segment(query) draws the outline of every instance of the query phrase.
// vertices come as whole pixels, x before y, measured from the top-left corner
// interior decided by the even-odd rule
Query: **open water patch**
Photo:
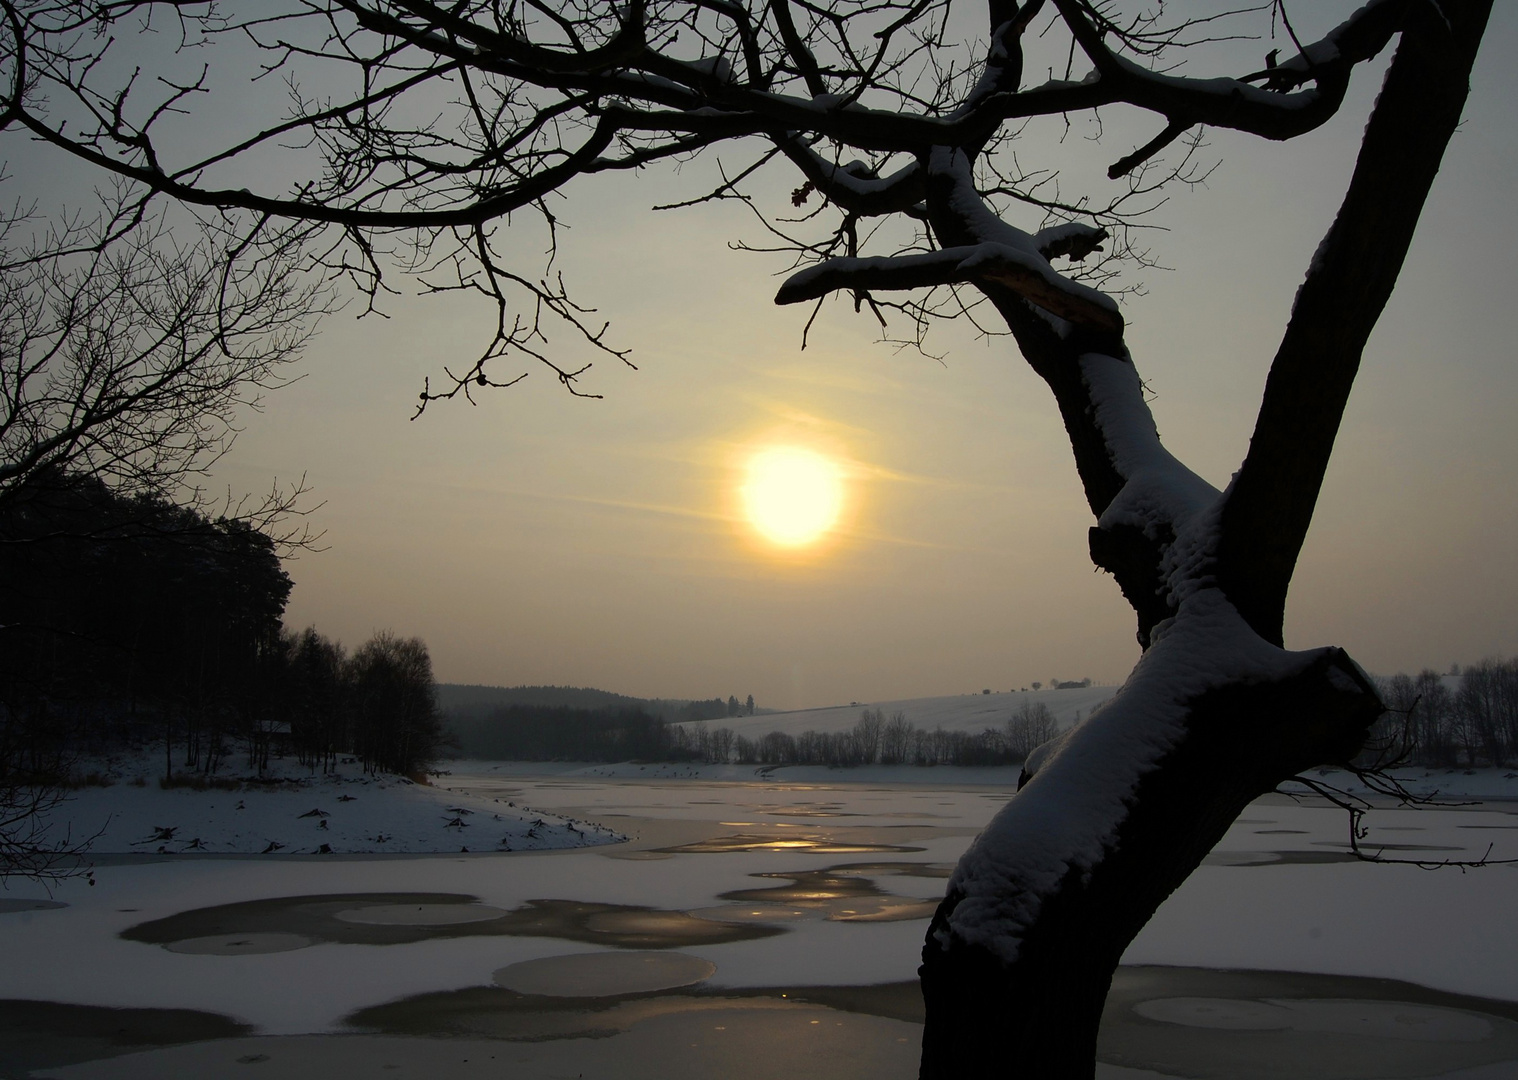
[[[186,1010],[118,1010],[44,1002],[0,1002],[0,1076],[39,1069],[68,1080],[185,1075],[244,1076],[253,1064],[294,1080],[358,1074],[468,1077],[614,1075],[634,1080],[701,1075],[746,1080],[799,1074],[877,1080],[914,1075],[921,1036],[922,1002],[916,981],[864,986],[712,987],[708,981],[649,991],[638,987],[706,972],[704,958],[677,953],[595,952],[512,965],[498,973],[501,981],[536,991],[569,990],[576,997],[490,985],[414,996],[360,1010],[344,1020],[350,1034],[251,1038],[247,1027],[223,1017]],[[1518,1005],[1446,993],[1390,980],[1298,973],[1125,966],[1117,970],[1098,1039],[1098,1076],[1180,1076],[1201,1080],[1419,1080],[1454,1075],[1506,1077],[1518,1059]],[[565,981],[565,962],[588,964],[584,982]],[[661,977],[634,979],[640,967]]]
[[[30,1000],[0,1000],[0,1076],[27,1076],[32,1071],[109,1058],[149,1048],[211,1040],[229,1039],[250,1035],[253,1029],[248,1025],[217,1014],[188,1009],[116,1008]]]
[[[645,991],[632,990],[631,977],[648,978],[635,970],[614,971],[600,966],[619,956],[651,955],[634,953],[577,953],[591,979],[560,983],[553,969],[573,957],[553,957],[512,965],[495,973],[495,985],[421,994],[359,1010],[343,1021],[349,1029],[389,1035],[459,1038],[487,1038],[538,1043],[559,1040],[613,1037],[653,1020],[683,1015],[690,1030],[710,1029],[713,1014],[754,1018],[763,1013],[779,1020],[787,1015],[802,1016],[802,1024],[833,1027],[849,1013],[915,1026],[902,1034],[910,1047],[904,1053],[914,1068],[922,1018],[921,992],[916,981],[864,986],[776,986],[738,989],[705,985],[703,979],[668,988]],[[648,1066],[667,1075],[687,1075],[681,1056],[681,1042],[664,1047]],[[667,978],[677,970],[688,980],[706,970],[679,960],[658,974]],[[574,989],[577,995],[536,992],[551,988]],[[890,1041],[893,1053],[903,1052],[894,1036]],[[866,1057],[872,1048],[861,1044],[855,1048]],[[682,956],[686,954],[656,953],[651,956]],[[726,1078],[730,1070],[711,1072]]]
[[[703,958],[684,953],[664,951],[624,951],[584,953],[536,958],[498,969],[492,976],[496,984],[517,994],[569,998],[605,997],[656,992],[699,984],[710,978],[716,971],[716,965]]]
[[[291,951],[308,947],[316,943],[313,939],[299,934],[272,932],[252,932],[254,933],[212,935],[185,939],[164,943],[164,948],[171,952],[190,955],[207,955],[228,956],[268,954]]]
[[[23,913],[47,910],[56,910],[68,907],[67,903],[59,901],[39,899],[0,898],[0,914],[15,913]]]
[[[1350,850],[1287,850],[1267,851],[1212,851],[1201,862],[1205,866],[1248,867],[1275,865],[1328,865],[1364,861]]]
[[[905,862],[856,863],[813,870],[757,873],[753,877],[784,880],[787,884],[731,891],[720,895],[733,904],[728,908],[712,907],[693,912],[704,918],[748,922],[764,922],[769,918],[790,921],[811,916],[846,922],[906,921],[930,918],[939,901],[892,895],[874,882],[876,877],[899,875],[937,879],[947,878],[951,870],[940,865]]]
[[[402,926],[451,926],[495,920],[510,914],[504,909],[481,904],[448,904],[422,903],[418,904],[374,904],[335,912],[334,917],[345,922],[373,925]]]
[[[1159,967],[1119,967],[1104,1011],[1097,1055],[1103,1062],[1165,1074],[1223,1080],[1412,1080],[1513,1063],[1518,1077],[1518,1004],[1451,994],[1394,980],[1286,972],[1238,971]]]
[[[406,944],[433,939],[481,936],[532,936],[558,938],[624,949],[656,949],[757,939],[784,932],[773,926],[717,922],[685,913],[638,906],[539,898],[511,911],[484,905],[471,895],[438,893],[371,893],[367,894],[321,894],[271,898],[190,910],[130,927],[119,934],[123,939],[158,945],[176,952],[221,955],[281,951],[317,943],[379,945]]]
[[[766,851],[823,854],[911,853],[926,850],[920,847],[874,842],[852,842],[824,836],[787,835],[783,836],[739,833],[710,838],[686,844],[656,849],[668,853],[721,853]]]
[[[1137,1014],[1148,1019],[1192,1027],[1239,1031],[1282,1031],[1324,1033],[1421,1042],[1481,1042],[1494,1036],[1493,1021],[1469,1012],[1400,1002],[1322,999],[1249,999],[1174,997],[1144,1001],[1133,1007]]]

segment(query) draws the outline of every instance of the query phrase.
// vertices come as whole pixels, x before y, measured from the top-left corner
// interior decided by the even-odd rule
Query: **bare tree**
[[[211,500],[202,486],[206,473],[232,444],[242,413],[258,406],[258,394],[278,385],[328,303],[320,283],[304,284],[296,264],[300,251],[276,237],[236,235],[169,207],[145,208],[122,181],[100,197],[94,212],[45,217],[15,205],[0,214],[0,546],[65,561],[77,555],[74,544],[123,545],[167,536],[211,554],[220,548],[229,528],[266,529],[285,552],[309,545],[313,538],[303,519],[304,483],[273,487],[266,496]],[[66,798],[72,759],[55,732],[40,741],[34,728],[41,722],[21,701],[35,697],[26,672],[13,662],[0,677],[0,872],[51,881],[83,869],[84,838],[53,835],[45,814]],[[83,631],[35,617],[0,621],[0,649],[22,651],[39,633],[71,646]],[[65,524],[88,479],[119,498],[111,512],[87,516],[83,534]],[[50,746],[48,762],[36,760],[40,744]],[[191,512],[166,512],[170,502]]]
[[[874,764],[880,755],[885,715],[883,710],[866,708],[862,711],[852,730],[852,737],[858,761],[862,764]]]
[[[48,815],[68,798],[68,788],[60,783],[60,775],[71,762],[52,748],[39,747],[34,739],[18,746],[16,726],[0,705],[0,884],[15,876],[49,885],[83,875],[93,884],[87,852],[93,837],[76,835],[68,828],[58,829]]]
[[[903,711],[898,710],[892,713],[882,728],[880,758],[882,764],[899,765],[908,762],[912,747],[914,726],[907,718]]]
[[[1057,722],[1046,704],[1042,702],[1034,703],[1024,701],[1008,720],[1006,726],[1006,735],[1009,752],[1016,760],[1025,761],[1034,749],[1055,737],[1058,732]]]
[[[300,251],[268,229],[260,236],[231,235],[210,221],[144,207],[123,183],[100,198],[96,212],[44,217],[18,207],[0,215],[0,507],[37,496],[52,480],[79,474],[93,475],[118,492],[214,510],[202,487],[206,473],[231,446],[244,413],[258,407],[261,393],[279,385],[329,303],[322,287],[299,274]],[[302,484],[258,500],[244,498],[221,505],[217,515],[276,530],[285,543],[299,546],[308,535],[297,520]]]
[[[1504,661],[1499,658],[1488,658],[1464,668],[1454,706],[1465,732],[1468,759],[1473,765],[1480,756],[1492,767],[1502,766],[1511,756],[1518,755],[1518,660]]]
[[[428,290],[480,293],[498,310],[495,332],[473,360],[422,391],[420,405],[521,379],[526,361],[544,364],[574,394],[595,357],[627,358],[551,267],[557,216],[575,178],[683,160],[722,143],[733,148],[708,199],[737,201],[797,265],[776,300],[807,304],[841,291],[918,343],[937,318],[967,317],[989,332],[999,321],[1053,392],[1095,521],[1089,551],[1134,608],[1143,657],[1111,703],[1028,760],[1029,781],[967,852],[931,925],[922,968],[927,1010],[922,1076],[1091,1077],[1097,1026],[1112,972],[1128,942],[1253,798],[1310,765],[1350,760],[1383,707],[1362,670],[1339,649],[1284,650],[1284,601],[1365,343],[1389,296],[1463,103],[1491,0],[1372,0],[1315,41],[1300,41],[1281,0],[1256,8],[1293,42],[1235,77],[1196,78],[1171,66],[1174,49],[1231,33],[1217,16],[1174,21],[1108,0],[989,0],[976,27],[944,0],[631,0],[623,6],[566,0],[291,0],[221,5],[144,0],[98,3],[3,0],[4,125],[139,186],[145,204],[160,196],[216,210],[245,236],[287,220],[312,258],[381,302],[390,268],[414,273]],[[1206,124],[1282,141],[1318,127],[1341,107],[1355,67],[1399,40],[1338,217],[1313,258],[1273,363],[1248,454],[1228,491],[1218,492],[1162,447],[1127,345],[1114,271],[1144,257],[1132,231],[1166,180],[1197,178],[1196,133]],[[1153,117],[1155,135],[1111,165],[1115,196],[1070,197],[1044,165],[1022,167],[1024,123],[1127,104]],[[174,120],[213,92],[208,57],[246,67],[250,50],[291,88],[287,117],[212,148],[174,136]],[[151,83],[108,54],[148,27],[178,46]],[[771,211],[750,185],[777,163],[800,172],[787,206]],[[549,268],[521,269],[533,227],[545,237]],[[549,331],[568,327],[583,350],[545,351]],[[941,760],[945,733],[923,733],[919,752]]]
[[[442,743],[441,719],[436,704],[436,685],[426,644],[419,638],[399,638],[388,632],[379,632],[356,651],[348,662],[347,680],[351,688],[352,703],[351,714],[353,748],[367,772],[388,771],[403,774],[419,773],[435,760]]]

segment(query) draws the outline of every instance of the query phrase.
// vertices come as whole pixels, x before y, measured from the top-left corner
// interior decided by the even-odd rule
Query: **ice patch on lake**
[[[716,972],[716,965],[702,958],[678,952],[650,952],[583,953],[538,958],[509,965],[496,971],[493,977],[497,985],[521,994],[561,997],[603,997],[652,992],[694,985],[706,981]]]

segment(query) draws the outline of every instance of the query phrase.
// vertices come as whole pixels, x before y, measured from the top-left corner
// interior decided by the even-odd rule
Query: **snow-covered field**
[[[864,708],[883,711],[887,719],[900,712],[919,729],[979,733],[988,728],[1001,729],[1022,704],[1043,704],[1051,711],[1062,730],[1069,727],[1116,694],[1116,686],[1093,686],[1060,690],[1049,689],[854,703],[848,705],[700,721],[713,727],[729,727],[737,734],[753,739],[776,730],[794,736],[806,731],[831,732],[852,729]]]
[[[157,790],[123,783],[86,794],[118,798],[119,840],[98,864],[93,887],[73,880],[54,893],[14,881],[0,901],[0,1075],[111,1080],[151,1076],[244,1077],[254,1062],[281,1076],[485,1077],[537,1080],[562,1075],[788,1080],[915,1076],[917,1026],[896,1006],[852,1002],[863,990],[909,1004],[926,919],[950,865],[1015,787],[1016,769],[590,765],[455,762],[429,786],[320,780],[287,792]],[[1168,1077],[1496,1080],[1518,1078],[1518,1003],[1518,958],[1518,867],[1427,871],[1412,862],[1518,857],[1518,776],[1464,771],[1418,778],[1480,805],[1373,811],[1366,846],[1409,864],[1371,865],[1352,860],[1342,811],[1277,795],[1254,803],[1205,863],[1163,907],[1126,954],[1120,1013],[1104,1031],[1102,1080]],[[708,977],[694,990],[515,1014],[505,972],[558,964],[554,957],[636,958],[630,947],[682,958]],[[356,816],[366,805],[437,818],[439,854],[310,855],[321,819],[360,835],[384,822]],[[487,835],[527,805],[536,821],[593,822],[629,840],[574,850],[482,852],[441,814],[470,807],[465,836]],[[270,857],[156,850],[139,832],[176,823],[205,840],[215,815],[255,813],[293,842]],[[77,1007],[198,1010],[250,1026],[241,1032],[111,1042],[126,1013],[110,1012],[91,1043]],[[61,1002],[44,1022],[15,1011],[18,1002]],[[1239,971],[1283,972],[1269,990],[1251,985]],[[266,834],[245,826],[226,840],[251,847]],[[123,806],[134,797],[146,802],[132,825]],[[527,926],[518,914],[536,907],[550,913]],[[1248,1043],[1243,1064],[1224,1051]],[[1334,982],[1344,976],[1401,982]],[[300,817],[317,806],[331,818]]]
[[[77,771],[106,776],[110,786],[85,786],[70,792],[67,801],[49,815],[50,836],[57,840],[88,841],[92,855],[212,853],[231,854],[275,854],[430,853],[565,848],[618,841],[610,831],[500,800],[477,798],[387,774],[368,775],[350,758],[330,773],[313,772],[288,759],[275,759],[261,776],[226,767],[215,775],[217,787],[161,787],[162,757],[143,754],[81,764]]]

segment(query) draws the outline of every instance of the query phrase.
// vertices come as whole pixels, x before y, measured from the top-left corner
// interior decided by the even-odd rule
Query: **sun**
[[[798,548],[816,542],[831,529],[838,519],[843,501],[843,473],[835,462],[811,450],[790,446],[777,446],[760,450],[749,460],[742,495],[748,519],[762,536],[774,544],[789,548]]]

